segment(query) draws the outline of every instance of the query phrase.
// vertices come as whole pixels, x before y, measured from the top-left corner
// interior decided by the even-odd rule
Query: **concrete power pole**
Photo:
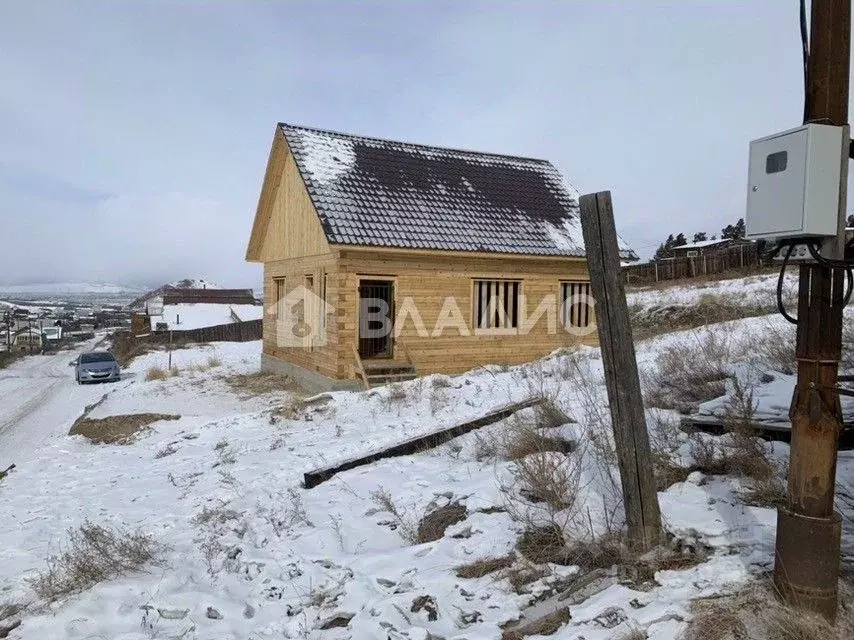
[[[838,368],[841,352],[844,270],[814,263],[800,266],[797,335],[797,382],[790,410],[792,432],[788,482],[788,505],[778,511],[774,582],[781,597],[790,604],[819,613],[831,620],[836,619],[841,527],[834,505],[838,438],[843,424],[837,389]],[[850,0],[813,0],[811,8],[810,46],[806,77],[805,122],[846,127],[839,208],[840,234],[824,244],[822,252],[827,258],[843,259],[848,157],[848,109],[851,13]]]

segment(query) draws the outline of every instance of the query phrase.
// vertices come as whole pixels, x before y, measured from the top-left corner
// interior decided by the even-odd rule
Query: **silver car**
[[[120,365],[112,354],[105,351],[98,351],[80,354],[76,360],[69,363],[75,366],[75,375],[76,381],[80,384],[91,382],[116,381],[120,380]]]

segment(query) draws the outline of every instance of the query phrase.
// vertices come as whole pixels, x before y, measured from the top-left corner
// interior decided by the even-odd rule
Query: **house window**
[[[497,329],[517,329],[519,318],[519,301],[521,282],[512,280],[474,280],[474,304],[475,328],[484,330]]]
[[[697,257],[698,255],[698,251],[696,250],[687,250],[686,252],[686,256],[690,258],[693,257]]]
[[[562,322],[565,327],[574,327],[585,328],[589,326],[592,318],[591,305],[588,301],[592,301],[591,286],[589,282],[561,282],[561,314]]]
[[[276,316],[280,318],[284,316],[284,300],[286,293],[286,278],[274,278],[276,307]]]

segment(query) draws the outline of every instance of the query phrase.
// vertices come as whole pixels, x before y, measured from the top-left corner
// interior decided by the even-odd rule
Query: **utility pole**
[[[838,368],[841,352],[844,271],[814,263],[799,266],[797,345],[797,382],[790,410],[792,428],[788,483],[788,504],[778,510],[774,582],[780,596],[789,604],[819,613],[832,621],[837,611],[841,524],[834,506],[838,438],[843,425],[837,389]],[[848,110],[851,0],[813,0],[811,6],[810,48],[806,76],[805,123],[817,123],[845,127],[839,204],[840,230],[837,237],[825,243],[822,250],[826,257],[842,260],[844,250],[844,223],[847,197],[848,139]]]

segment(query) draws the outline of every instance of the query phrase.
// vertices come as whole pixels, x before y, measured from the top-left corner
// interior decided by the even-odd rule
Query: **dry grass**
[[[6,351],[2,351],[0,354],[0,369],[4,369],[14,362],[24,356],[21,352]]]
[[[112,352],[122,367],[126,367],[138,356],[158,350],[158,346],[138,339],[128,332],[121,332],[113,335],[113,343]]]
[[[458,566],[455,571],[457,577],[467,579],[474,579],[483,577],[501,570],[510,568],[513,564],[515,560],[513,553],[505,556],[481,559],[470,563]]]
[[[572,564],[569,560],[569,549],[562,530],[558,525],[550,524],[551,525],[534,526],[527,528],[517,541],[516,548],[529,561],[536,564],[550,563],[563,565]]]
[[[221,377],[239,396],[245,398],[271,394],[285,392],[303,394],[302,389],[289,376],[285,375],[266,372],[259,372],[250,374],[238,374]]]
[[[562,607],[552,613],[515,628],[506,630],[502,632],[501,640],[522,640],[527,637],[532,636],[540,636],[553,635],[571,619],[570,609],[567,607]]]
[[[397,506],[392,497],[390,492],[380,486],[377,490],[371,493],[371,499],[379,508],[391,514],[394,520],[394,528],[401,536],[405,540],[411,544],[417,544],[419,540],[418,528],[410,514]]]
[[[536,418],[536,425],[542,429],[550,429],[562,426],[573,421],[565,412],[558,407],[554,399],[541,396],[538,404],[533,407]]]
[[[222,360],[217,357],[209,357],[207,361],[207,367],[209,368],[213,368],[220,367],[222,364]]]
[[[168,372],[160,367],[156,366],[152,366],[146,373],[145,380],[148,381],[159,381],[166,380],[169,376]]]
[[[441,539],[444,535],[447,528],[465,519],[468,515],[467,507],[458,502],[453,502],[433,510],[425,514],[419,522],[417,529],[417,543],[421,544]]]
[[[629,309],[630,318],[634,340],[641,340],[672,332],[692,329],[716,323],[769,314],[775,311],[773,304],[740,304],[727,296],[708,294],[702,296],[696,304],[688,305],[679,304],[665,305],[658,307],[644,307],[632,305]]]
[[[694,601],[692,608],[693,618],[691,624],[679,640],[738,640],[757,638],[766,638],[774,640],[850,640],[854,635],[854,610],[851,606],[851,589],[841,582],[840,587],[840,605],[835,626],[831,626],[826,620],[800,609],[788,607],[780,602],[768,586],[755,585],[734,596]]]
[[[656,361],[656,374],[646,374],[644,381],[646,388],[646,406],[664,409],[672,409],[685,413],[693,411],[699,404],[724,395],[726,391],[725,381],[729,378],[729,365],[732,361],[730,342],[711,331],[693,336],[691,340],[665,348],[658,355]]]
[[[109,528],[86,521],[76,529],[69,530],[66,544],[59,554],[47,559],[47,568],[29,582],[38,597],[50,602],[83,591],[103,581],[138,570],[146,564],[156,562],[164,550],[149,536],[138,531],[133,532]]]
[[[543,506],[543,510],[554,516],[559,512],[570,512],[575,505],[581,477],[581,466],[577,458],[561,453],[546,452],[530,455],[516,461],[512,471],[517,491],[528,503]],[[511,487],[504,495],[513,495]],[[507,510],[513,513],[513,508]]]
[[[99,419],[81,417],[77,419],[69,432],[69,435],[82,435],[94,443],[101,444],[126,444],[132,441],[134,437],[153,423],[162,420],[176,420],[181,417],[177,415],[153,413],[140,413],[136,414],[117,415]]]
[[[541,431],[534,426],[522,423],[518,423],[509,427],[504,434],[503,450],[506,459],[512,461],[518,461],[528,456],[540,453],[553,452],[566,454],[575,451],[576,443],[560,438],[543,435]]]
[[[549,568],[545,566],[540,566],[528,563],[519,563],[500,572],[500,577],[508,580],[514,592],[521,595],[530,591],[529,586],[544,577],[550,574]]]

